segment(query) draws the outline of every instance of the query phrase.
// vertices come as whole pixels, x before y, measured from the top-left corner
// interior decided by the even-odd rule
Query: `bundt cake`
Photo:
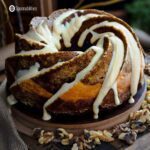
[[[74,115],[83,114],[92,110],[95,119],[98,119],[99,113],[106,109],[112,109],[125,102],[134,103],[134,96],[137,92],[139,86],[143,84],[144,78],[143,72],[144,64],[144,60],[142,48],[135,34],[129,25],[120,19],[106,12],[92,9],[83,10],[68,9],[64,9],[53,12],[49,17],[36,17],[31,20],[30,25],[30,30],[24,35],[16,34],[15,50],[16,54],[6,59],[6,72],[7,78],[8,100],[9,102],[15,100],[29,107],[31,107],[43,112],[43,120],[51,120],[51,114],[64,115],[62,114]]]

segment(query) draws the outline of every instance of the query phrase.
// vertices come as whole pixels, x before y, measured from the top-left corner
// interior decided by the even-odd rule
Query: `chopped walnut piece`
[[[47,144],[51,142],[54,138],[54,134],[51,132],[46,132],[43,130],[41,130],[40,136],[38,140],[39,144]]]
[[[100,141],[110,142],[114,140],[111,133],[108,131],[107,130],[101,131],[89,130],[91,131],[85,130],[84,129],[84,133],[86,137],[88,133],[89,135],[89,139],[92,139],[99,138]]]
[[[146,126],[143,122],[139,121],[132,121],[130,127],[131,125],[131,129],[138,133],[141,133],[145,131],[146,130]]]
[[[130,132],[131,131],[130,127],[130,123],[128,122],[120,124],[115,127],[114,127],[112,132],[114,137],[119,137],[117,136],[123,132]]]
[[[62,139],[61,142],[62,145],[69,145],[69,139],[67,137],[66,139]]]
[[[138,111],[137,111],[130,114],[129,119],[130,120],[138,120],[144,123],[149,122],[150,120],[150,111],[147,109],[143,109]]]
[[[141,109],[148,109],[150,112],[150,100],[148,101],[149,100],[144,100],[141,106]]]
[[[149,87],[149,91],[147,91],[146,96],[147,97],[145,97],[148,102],[150,102],[150,84]]]
[[[132,132],[125,133],[121,133],[118,137],[119,139],[124,141],[128,144],[133,144],[135,141],[137,137],[137,133],[132,131]]]

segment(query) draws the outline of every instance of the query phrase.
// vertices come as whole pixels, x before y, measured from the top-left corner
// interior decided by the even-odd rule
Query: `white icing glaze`
[[[42,41],[46,43],[47,43],[47,44],[50,48],[51,53],[52,52],[56,52],[58,51],[55,45],[54,37],[53,37],[51,32],[49,28],[48,27],[48,23],[45,21],[43,21],[35,28],[32,27],[29,32],[27,32],[24,36],[28,38],[29,37],[31,39],[33,39],[40,42]]]
[[[19,78],[24,78],[22,77],[28,74],[33,74],[37,72],[38,72],[38,71],[40,67],[39,63],[35,63],[32,67],[31,65],[29,69],[27,69],[19,70],[16,75],[16,78],[14,79],[18,80]],[[22,79],[22,80],[23,80],[24,79]]]
[[[45,38],[39,34],[36,30],[37,29],[32,28],[23,36],[26,38],[27,38],[30,37],[28,38],[41,42],[39,41],[43,41],[46,42]]]
[[[68,23],[67,21],[66,25],[66,29],[62,32],[62,36],[64,41],[65,46],[67,47],[71,47],[71,40],[72,38],[75,34],[79,30],[81,26],[84,21],[89,19],[90,18],[96,17],[99,16],[94,14],[90,14],[83,16],[81,15],[79,18],[76,13],[75,17],[71,20],[72,21]]]
[[[36,75],[39,71],[39,67],[40,67],[39,63],[35,63],[35,65],[31,66],[29,69],[19,70],[16,75],[16,79],[15,82],[10,86],[12,87],[19,83],[32,77]]]
[[[39,26],[38,25],[36,31],[40,33],[40,35],[42,35],[45,39],[45,40],[50,48],[50,51],[53,52],[57,52],[58,51],[56,46],[55,45],[55,41],[52,39],[54,39],[50,30],[48,27],[48,25],[46,21],[44,21],[40,23]]]
[[[132,68],[131,79],[131,97],[129,101],[130,103],[133,102],[134,102],[133,97],[137,92],[138,85],[139,83],[141,67],[141,59],[140,50],[138,46],[136,41],[130,31],[122,25],[119,24],[115,22],[110,22],[112,23],[107,24],[107,26],[109,25],[113,25],[117,28],[121,30],[125,34],[127,41],[128,45],[128,49],[130,56]]]
[[[131,104],[135,102],[134,98],[131,96],[129,100],[130,105]]]
[[[116,105],[120,105],[120,102],[118,94],[117,86],[117,82],[115,82],[112,87],[114,93],[115,103]]]
[[[97,28],[103,26],[104,26],[107,21],[104,21],[104,22],[94,25],[88,29],[85,30],[81,35],[78,41],[78,46],[81,47],[82,47],[84,42],[86,38],[89,33],[95,33],[93,31]],[[101,35],[100,33],[99,35]],[[97,36],[96,37],[97,39]]]
[[[53,26],[53,34],[57,40],[57,45],[59,45],[58,47],[60,50],[60,44],[61,34],[62,36],[63,41],[64,39],[64,43],[66,47],[71,47],[71,40],[72,38],[75,34],[80,28],[83,22],[88,19],[91,18],[99,16],[96,14],[89,14],[85,15],[77,16],[76,12],[78,11],[74,10],[71,10],[64,13],[61,15],[54,21]],[[62,24],[62,22],[64,19],[72,14],[75,13],[75,17],[71,19],[71,21],[64,24]]]
[[[62,21],[66,18],[72,14],[77,12],[77,10],[71,9],[63,13],[59,16],[58,15],[57,20],[56,18],[53,24],[53,31],[59,34],[63,33],[62,32],[62,28],[64,28],[60,26],[63,26]]]
[[[98,119],[99,110],[99,106],[102,104],[103,100],[108,92],[112,87],[116,80],[118,75],[123,62],[124,54],[124,47],[123,43],[119,38],[114,36],[115,37],[110,37],[110,41],[112,42],[113,48],[113,54],[112,59],[107,72],[102,86],[98,94],[98,95],[95,100],[93,106],[94,118],[97,119]]]
[[[76,77],[74,81],[70,83],[66,83],[62,85],[62,86],[51,98],[47,100],[43,107],[43,120],[48,120],[52,117],[49,116],[51,115],[46,112],[46,107],[50,105],[56,100],[63,94],[73,87],[76,84],[84,78],[86,74],[88,74],[91,69],[92,71],[92,69],[100,58],[103,53],[103,48],[101,47],[92,46],[92,47],[88,49],[92,50],[91,49],[95,51],[96,53],[89,64],[89,65],[76,75]],[[103,43],[103,39],[101,39],[101,43]],[[100,45],[103,46],[103,44]]]
[[[48,23],[44,20],[35,28],[31,28],[31,30],[27,33],[25,35],[30,38],[39,41],[43,41],[47,43],[51,48],[51,51],[53,52],[59,51],[57,50],[61,48],[60,39],[62,38],[66,47],[71,47],[71,40],[75,33],[79,30],[81,26],[84,21],[90,18],[100,16],[96,14],[90,14],[78,16],[75,13],[75,17],[71,19],[71,21],[64,24],[62,24],[62,21],[67,17],[74,13],[78,12],[77,10],[73,10],[73,9],[63,13],[54,21],[53,25],[53,29],[52,33],[48,27]]]
[[[58,67],[59,66],[63,65],[65,62],[58,62],[58,63],[52,66],[53,67],[45,68],[39,71],[39,67],[38,69],[37,65],[33,67],[32,68],[30,72],[30,70],[29,68],[30,73],[29,71],[28,73],[21,77],[16,80],[11,86],[11,87],[15,86],[15,85],[20,83],[24,81],[25,80],[35,77],[35,76],[43,74],[50,71],[52,69],[54,69]]]
[[[114,36],[114,33],[108,32],[103,33],[99,34],[93,31],[90,31],[92,35],[92,37],[90,41],[91,43],[92,44],[98,40],[99,39],[105,36],[105,37],[109,37]]]
[[[135,40],[133,36],[127,29],[122,26],[118,28],[121,28],[122,27],[127,36],[125,37],[129,37],[127,39],[128,43],[129,41],[128,48],[130,54],[132,67],[131,82],[131,91],[133,97],[136,94],[138,86],[140,75],[140,65],[141,67],[140,63],[141,65],[140,56],[140,51]]]
[[[27,37],[28,34],[33,34],[28,32],[30,32],[29,30],[27,33],[23,35],[17,34],[15,34],[19,36],[18,37],[22,38],[20,39],[25,39],[30,43],[35,43],[39,44],[43,46],[47,46],[45,45],[47,44],[40,42],[40,40],[36,40],[32,38],[31,39],[28,35]],[[35,35],[34,34],[34,36],[35,36]]]
[[[83,32],[80,37],[78,43],[79,46],[82,46],[86,37],[91,31],[103,26],[110,26],[115,28],[119,30],[125,35],[128,45],[128,49],[130,56],[132,68],[131,81],[131,97],[129,101],[129,102],[133,102],[133,96],[136,94],[137,90],[140,77],[140,73],[141,67],[140,69],[141,65],[140,66],[141,62],[141,59],[140,50],[135,39],[134,38],[132,34],[127,28],[120,24],[116,22],[111,22],[105,21],[99,24],[94,25],[88,29]],[[144,62],[143,63],[144,65]]]
[[[65,28],[63,24],[62,23],[63,20],[67,17],[76,12],[78,11],[72,9],[71,10],[67,10],[69,11],[63,13],[58,17],[57,18],[54,22],[53,25],[53,35],[55,40],[55,44],[58,49],[62,48],[61,47],[60,42],[61,36],[60,36]]]

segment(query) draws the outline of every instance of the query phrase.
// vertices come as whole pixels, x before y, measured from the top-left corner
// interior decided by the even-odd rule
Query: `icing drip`
[[[52,117],[49,116],[51,115],[46,112],[46,107],[48,107],[50,105],[56,100],[63,94],[73,87],[76,84],[84,78],[86,74],[88,74],[91,69],[92,71],[92,69],[100,58],[103,53],[103,49],[102,47],[93,46],[88,49],[91,50],[91,49],[95,51],[96,53],[89,64],[89,65],[76,75],[76,77],[74,81],[70,83],[67,83],[63,84],[61,88],[49,99],[47,101],[44,105],[43,108],[43,120],[48,120]],[[103,39],[101,39],[101,46],[103,45]]]
[[[77,16],[77,14],[75,14],[75,17],[71,19],[71,21],[64,24],[62,24],[62,21],[67,17],[74,13],[79,12],[76,10],[69,10],[61,15],[54,21],[53,26],[53,31],[51,32],[48,27],[48,23],[44,20],[35,28],[31,28],[31,30],[27,33],[25,35],[30,38],[39,41],[43,41],[47,43],[50,47],[51,48],[51,52],[57,52],[61,47],[60,39],[63,39],[64,43],[66,47],[71,47],[71,40],[72,38],[75,34],[80,28],[83,22],[88,19],[93,17],[97,17],[100,15],[94,14],[88,14],[84,16]]]
[[[94,42],[95,42],[99,39],[105,36],[110,37],[110,36],[114,36],[114,33],[108,32],[103,33],[99,34],[93,31],[90,31],[90,32],[92,35],[92,37],[90,41],[92,45]],[[82,41],[82,40],[81,39],[81,41]]]
[[[71,21],[64,24],[60,23],[64,20],[64,17],[67,17],[74,12],[74,13],[78,11],[70,11],[69,15],[68,12],[65,14],[60,16],[60,18],[56,19],[56,21],[54,23],[54,27],[53,31],[54,30],[53,34],[56,38],[58,40],[57,43],[59,46],[59,50],[60,48],[60,44],[61,34],[62,36],[63,41],[64,39],[64,43],[66,47],[71,47],[71,40],[72,38],[75,34],[80,28],[83,22],[88,19],[93,17],[97,17],[99,15],[93,14],[88,14],[84,16],[81,15],[80,17],[75,14],[75,17],[71,19]]]
[[[128,44],[128,48],[130,56],[132,68],[131,77],[131,96],[129,101],[130,103],[134,102],[133,96],[137,93],[137,90],[140,77],[140,69],[141,65],[139,64],[141,64],[140,51],[138,47],[137,43],[134,38],[132,34],[123,26],[115,22],[111,22],[113,23],[108,23],[108,25],[111,24],[109,25],[113,25],[119,29],[121,29],[126,36],[127,38],[126,37]]]
[[[29,79],[36,76],[36,75],[40,75],[44,73],[48,72],[52,69],[54,69],[59,66],[63,65],[65,62],[58,62],[58,63],[49,68],[46,68],[39,71],[39,69],[36,64],[36,67],[33,67],[30,72],[31,73],[28,73],[21,77],[16,80],[11,86],[12,87],[19,83],[24,81],[25,80]]]
[[[63,20],[67,17],[76,12],[78,11],[74,10],[68,10],[70,11],[65,12],[58,17],[57,18],[54,22],[53,25],[53,34],[56,47],[59,49],[61,48],[60,41],[62,32],[64,32],[65,28],[65,27],[62,23]]]
[[[37,31],[42,35],[44,35],[42,36],[46,39],[45,40],[50,48],[51,52],[57,52],[58,51],[56,45],[55,46],[55,41],[50,30],[49,29],[46,21],[45,21],[41,22],[41,24],[37,27]]]
[[[115,37],[110,37],[110,41],[112,42],[113,48],[113,55],[110,65],[108,69],[108,72],[107,72],[102,86],[98,94],[98,96],[97,96],[93,105],[94,118],[97,119],[98,119],[99,110],[99,106],[102,104],[103,100],[108,92],[112,87],[116,80],[118,75],[123,62],[124,54],[124,47],[123,43],[119,38]]]
[[[28,37],[32,39],[40,42],[41,41],[42,41],[46,42],[44,37],[37,32],[36,29],[32,28],[24,35],[24,36],[28,38]]]
[[[20,70],[17,72],[15,79],[16,78],[15,82],[11,85],[11,87],[15,86],[17,83],[21,83],[20,82],[30,78],[31,77],[37,74],[39,71],[40,66],[39,63],[34,63],[36,64],[32,66],[28,69]]]
[[[81,47],[83,46],[84,42],[88,34],[90,33],[92,33],[92,35],[95,35],[95,34],[93,34],[93,33],[95,33],[95,32],[93,32],[96,28],[103,26],[105,24],[106,21],[103,22],[99,24],[94,25],[88,29],[87,29],[82,33],[78,41],[78,46]],[[97,39],[99,35],[101,35],[100,33],[99,35],[97,34],[95,38]],[[103,34],[103,33],[102,34]],[[98,35],[98,36],[97,35]],[[94,37],[93,38],[94,38]]]
[[[38,72],[40,66],[39,63],[36,63],[28,69],[19,70],[16,75],[16,80],[17,80],[22,77],[28,74],[32,74]]]
[[[131,104],[135,102],[134,98],[131,96],[129,100],[130,105]]]
[[[79,39],[78,44],[80,47],[82,46],[86,37],[91,31],[103,26],[110,26],[115,28],[121,31],[125,35],[128,45],[129,56],[131,61],[132,68],[131,81],[131,96],[129,101],[131,104],[131,102],[133,103],[134,101],[133,96],[136,94],[140,77],[141,58],[140,54],[140,50],[138,46],[136,41],[133,36],[127,28],[120,24],[116,22],[111,22],[105,21],[99,24],[94,25],[88,29],[84,31],[81,35]],[[144,65],[144,62],[143,63]]]
[[[83,16],[78,17],[76,13],[75,18],[74,18],[70,21],[72,22],[66,23],[66,30],[64,30],[64,32],[62,34],[63,40],[64,38],[64,43],[66,47],[71,47],[71,40],[75,33],[78,32],[78,31],[80,28],[83,22],[88,19],[93,17],[97,17],[99,15],[91,14],[90,14]]]
[[[118,94],[117,86],[117,82],[115,82],[112,87],[114,93],[115,103],[116,105],[120,105],[120,102]]]

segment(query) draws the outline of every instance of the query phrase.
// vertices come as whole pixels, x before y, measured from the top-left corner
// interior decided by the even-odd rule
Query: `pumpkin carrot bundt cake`
[[[6,59],[7,88],[9,92],[8,100],[10,101],[17,100],[23,104],[43,112],[43,120],[51,120],[51,113],[54,113],[58,115],[66,114],[73,115],[83,114],[92,110],[94,118],[97,119],[100,112],[107,108],[111,109],[120,105],[127,101],[130,103],[134,103],[134,96],[137,92],[139,86],[143,84],[144,75],[143,77],[144,60],[141,46],[135,34],[129,25],[120,19],[106,12],[92,9],[83,10],[65,9],[53,12],[49,17],[36,17],[31,20],[30,25],[30,30],[24,35],[16,34],[16,44],[15,46],[16,54]]]

